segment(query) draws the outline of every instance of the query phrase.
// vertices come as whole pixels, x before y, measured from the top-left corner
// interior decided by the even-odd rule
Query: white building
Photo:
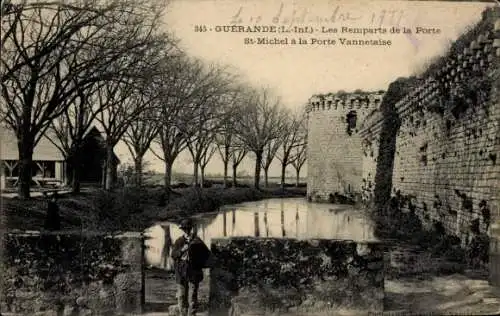
[[[36,185],[53,184],[57,185],[64,183],[64,158],[61,152],[47,137],[43,136],[35,147],[33,154],[33,165],[32,169],[33,181]],[[13,131],[3,126],[0,126],[0,188],[3,189],[7,186],[13,186],[17,184],[19,173],[18,164],[19,166],[19,156],[17,143],[17,139]]]

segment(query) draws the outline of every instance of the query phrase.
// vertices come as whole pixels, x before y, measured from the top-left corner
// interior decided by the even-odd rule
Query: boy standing
[[[198,291],[200,282],[203,280],[203,270],[206,266],[207,261],[210,255],[210,251],[204,243],[196,234],[194,230],[193,223],[190,219],[184,219],[179,226],[183,231],[184,235],[178,238],[175,242],[172,249],[172,257],[174,261],[174,268],[176,276],[176,281],[178,285],[178,306],[182,316],[188,315],[192,316],[196,315],[198,300]]]

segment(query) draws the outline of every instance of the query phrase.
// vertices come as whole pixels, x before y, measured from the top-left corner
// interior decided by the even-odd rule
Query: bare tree
[[[9,20],[6,27],[2,26],[2,32],[1,41],[2,45],[15,29],[23,14],[23,10],[25,10],[26,0],[21,3],[14,4],[8,0],[2,0],[0,3],[0,15],[2,20],[2,24],[4,24],[4,19]],[[2,82],[4,78],[5,73],[2,73]]]
[[[237,169],[240,164],[242,161],[246,156],[248,152],[244,146],[236,143],[235,145],[233,142],[232,155],[231,153],[232,159],[232,180],[233,188],[237,186]]]
[[[23,58],[19,58],[11,62],[8,67],[4,63],[1,77],[3,82],[16,76],[16,72],[36,61],[48,56],[54,52],[65,41],[70,40],[72,36],[79,33],[83,29],[92,26],[103,25],[99,20],[106,17],[110,23],[109,17],[130,6],[130,2],[123,1],[122,4],[118,1],[97,2],[88,0],[78,2],[72,1],[35,1],[29,2],[25,0],[13,2],[8,0],[1,1],[0,10],[2,21],[2,38],[1,36],[2,49],[9,46],[9,40],[19,32],[26,34],[27,26],[31,28],[40,29],[44,27],[55,27],[51,36],[43,36],[44,43],[36,49],[31,50],[29,54],[24,54]],[[65,24],[56,24],[52,17],[60,15],[61,11],[67,12],[70,17]],[[42,20],[40,14],[42,12],[49,19]]]
[[[175,45],[171,47],[166,47],[163,55],[158,64],[159,71],[151,78],[150,85],[146,86],[142,92],[146,96],[146,101],[142,110],[139,114],[136,120],[132,121],[122,139],[127,146],[131,154],[134,161],[135,179],[135,186],[142,186],[143,170],[143,157],[150,148],[153,141],[157,138],[164,123],[168,116],[164,110],[168,100],[172,93],[166,86],[170,83],[165,81],[165,76],[169,74],[170,68],[168,68],[169,63],[175,63],[178,58],[178,53],[175,49]],[[167,45],[172,44],[167,41]]]
[[[96,118],[103,131],[105,138],[106,157],[104,165],[105,171],[103,175],[103,187],[107,190],[113,189],[114,181],[116,177],[115,172],[116,160],[115,162],[114,146],[118,143],[134,121],[138,120],[147,105],[148,100],[139,88],[135,86],[133,82],[110,82],[97,91],[97,95],[100,105],[105,108]]]
[[[199,175],[198,170],[203,157],[214,142],[217,135],[225,125],[225,121],[230,118],[230,105],[234,97],[231,88],[231,78],[225,70],[216,66],[212,66],[203,72],[203,75],[198,83],[198,92],[192,103],[191,115],[182,127],[188,140],[187,147],[192,157],[194,170],[193,175],[194,179],[193,184],[195,187],[199,185]]]
[[[206,147],[201,156],[200,162],[199,164],[201,177],[201,181],[200,182],[202,188],[205,182],[205,173],[206,167],[212,158],[215,153],[217,149],[217,148],[213,143]]]
[[[18,140],[19,160],[19,197],[29,199],[30,191],[32,156],[34,148],[53,120],[63,114],[66,110],[79,96],[80,92],[97,81],[105,80],[105,74],[101,71],[112,61],[104,55],[99,58],[89,52],[95,39],[112,33],[113,27],[125,21],[133,21],[127,17],[134,15],[137,20],[135,8],[139,8],[136,2],[128,1],[111,1],[107,2],[85,1],[58,3],[48,3],[42,6],[34,6],[27,10],[19,9],[21,13],[2,15],[2,30],[4,41],[2,47],[1,61],[2,65],[2,96],[4,100],[1,110],[6,122],[14,131]]]
[[[222,128],[220,132],[216,135],[215,140],[216,147],[224,166],[224,187],[227,188],[228,186],[228,170],[229,162],[233,155],[232,146],[233,137],[234,133],[233,124],[234,121],[232,119],[228,119]]]
[[[237,133],[236,128],[236,120],[238,120],[242,106],[244,103],[244,99],[242,99],[242,87],[233,89],[233,96],[228,105],[228,112],[223,122],[220,130],[215,137],[215,143],[221,159],[223,161],[224,177],[224,187],[228,188],[228,170],[230,161],[234,161],[233,166],[237,167],[246,154],[241,151],[237,143],[238,140],[235,134]],[[234,178],[234,185],[236,185],[236,178]],[[234,177],[236,177],[236,173],[234,173]]]
[[[166,194],[170,194],[171,190],[172,171],[172,167],[179,154],[186,148],[187,141],[184,137],[182,132],[178,128],[177,126],[172,124],[173,125],[166,125],[160,126],[157,138],[153,141],[159,145],[161,149],[161,155],[157,153],[152,148],[151,150],[156,157],[163,161],[165,165],[164,180],[164,186]],[[178,106],[176,109],[179,110]]]
[[[145,47],[140,55],[139,60],[128,58],[133,61],[133,66],[129,63],[126,71],[130,71],[134,76],[126,76],[118,81],[108,81],[96,94],[99,106],[104,108],[96,118],[103,130],[105,135],[106,158],[105,165],[106,172],[103,176],[103,187],[108,190],[113,188],[115,177],[115,156],[113,150],[114,146],[119,142],[130,127],[132,123],[149,114],[159,110],[155,99],[159,97],[160,93],[153,93],[149,86],[153,83],[152,79],[155,73],[152,69],[157,69],[164,57],[164,53],[161,49],[165,46],[161,44]]]
[[[116,25],[105,25],[101,34],[88,42],[88,47],[85,52],[87,56],[92,56],[91,60],[97,60],[105,62],[101,68],[90,67],[82,70],[80,77],[85,78],[93,76],[99,81],[94,82],[86,87],[82,87],[77,84],[77,93],[79,102],[74,102],[65,110],[63,114],[52,121],[51,127],[58,139],[59,146],[66,158],[71,173],[73,192],[80,192],[80,183],[82,148],[84,136],[92,127],[97,116],[109,106],[113,106],[113,102],[103,102],[99,97],[106,85],[115,84],[119,82],[143,76],[143,72],[150,72],[137,66],[139,61],[147,57],[146,51],[157,51],[162,48],[167,52],[172,43],[166,35],[152,35],[157,25],[157,17],[155,13],[151,16],[137,12],[135,14],[118,16]],[[148,64],[141,61],[140,65],[147,66]]]
[[[197,109],[200,112],[195,119],[191,120],[191,124],[187,124],[182,127],[186,130],[184,136],[187,140],[187,147],[193,162],[193,186],[197,187],[200,184],[199,179],[199,169],[201,166],[201,162],[214,141],[217,131],[219,122],[213,112],[216,105],[212,106],[208,104]],[[202,178],[201,186],[203,186],[203,180]]]
[[[291,159],[291,163],[294,168],[296,172],[296,186],[299,187],[300,177],[300,172],[307,158],[307,118],[304,118],[301,122],[299,130],[299,146],[294,147],[292,151],[293,155]]]
[[[157,123],[159,124],[159,130],[158,137],[153,141],[161,147],[161,154],[156,153],[156,151],[152,150],[153,154],[165,163],[165,167],[164,184],[167,195],[171,193],[171,188],[172,166],[177,157],[187,146],[190,135],[189,125],[196,116],[193,114],[198,96],[203,93],[204,87],[204,69],[201,63],[188,57],[181,53],[177,56],[164,64],[164,71],[165,76],[164,83],[162,90],[160,117]]]
[[[238,137],[247,149],[255,154],[256,159],[254,181],[254,187],[259,189],[260,185],[260,174],[265,147],[270,144],[273,140],[278,138],[279,134],[282,130],[283,118],[281,103],[279,98],[272,97],[270,91],[266,89],[249,93],[248,100],[245,105],[244,115],[242,115],[238,121]]]
[[[300,150],[293,150],[299,147],[304,146],[306,141],[305,136],[304,124],[305,118],[305,113],[301,112],[294,114],[288,113],[286,122],[285,133],[282,134],[282,140],[279,152],[277,154],[277,158],[280,162],[281,166],[281,188],[284,189],[285,185],[286,167],[294,162],[300,155]]]
[[[149,149],[153,140],[156,138],[159,132],[159,125],[151,122],[157,120],[156,116],[158,112],[157,107],[150,107],[143,110],[138,116],[136,120],[132,121],[122,139],[127,146],[134,162],[134,184],[139,188],[142,184],[143,174],[144,156]],[[145,106],[151,105],[150,103]]]
[[[280,136],[276,138],[271,140],[264,148],[262,160],[262,168],[264,172],[264,183],[265,187],[269,187],[268,178],[268,172],[271,165],[275,157],[277,152],[281,145],[283,140],[283,135],[282,137],[283,131],[280,131]]]

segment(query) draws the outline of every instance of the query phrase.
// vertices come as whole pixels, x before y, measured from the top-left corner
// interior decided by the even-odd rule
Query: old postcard
[[[0,315],[248,315],[500,315],[500,207],[500,1],[231,0],[75,0],[55,1],[1,0],[0,187]]]

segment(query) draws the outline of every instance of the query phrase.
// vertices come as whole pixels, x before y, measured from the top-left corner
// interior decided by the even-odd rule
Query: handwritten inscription
[[[372,26],[380,26],[384,25],[393,26],[399,26],[404,16],[404,11],[400,10],[382,10],[366,14],[359,13],[354,10],[346,8],[340,5],[333,6],[323,14],[319,15],[311,12],[309,8],[297,8],[293,5],[289,6],[281,3],[276,12],[269,12],[264,14],[254,15],[248,14],[247,10],[242,5],[230,19],[229,24],[235,25],[248,24],[273,24],[290,26],[304,24],[332,24],[336,23],[351,24],[362,22],[367,23]]]

